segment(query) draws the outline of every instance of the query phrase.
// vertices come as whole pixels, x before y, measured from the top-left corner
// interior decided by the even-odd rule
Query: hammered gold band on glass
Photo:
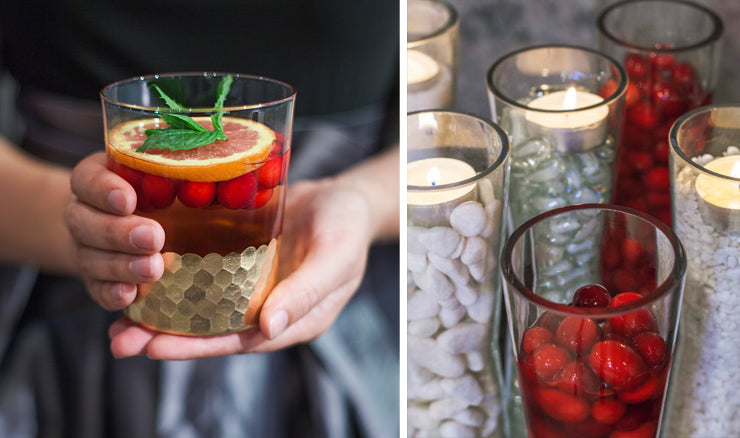
[[[202,257],[190,253],[181,255],[171,252],[163,253],[165,268],[163,276],[156,283],[139,285],[139,291],[136,300],[123,312],[132,320],[153,329],[170,333],[202,336],[232,333],[244,330],[256,324],[260,308],[276,280],[279,239],[274,239],[267,245],[246,248],[242,253],[231,253],[225,256],[214,253]]]

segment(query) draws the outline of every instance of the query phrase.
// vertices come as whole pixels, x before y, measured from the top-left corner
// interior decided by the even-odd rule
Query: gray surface
[[[582,0],[448,0],[458,11],[460,18],[460,39],[458,63],[457,109],[490,118],[485,82],[485,74],[495,60],[510,52],[527,46],[554,43],[579,45],[598,48],[598,34],[595,20],[603,7],[615,1]],[[696,0],[701,4],[713,9],[722,18],[724,25],[722,72],[714,100],[717,103],[740,103],[740,45],[740,0]]]

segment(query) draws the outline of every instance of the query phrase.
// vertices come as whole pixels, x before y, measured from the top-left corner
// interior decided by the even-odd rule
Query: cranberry
[[[597,421],[592,418],[588,418],[582,422],[576,423],[565,423],[563,426],[569,437],[590,438],[602,438],[607,436],[612,429],[613,428],[608,425]]]
[[[283,174],[283,160],[280,156],[275,158],[271,159],[258,168],[256,172],[257,179],[262,187],[271,188],[276,186],[281,182]]]
[[[277,132],[275,132],[275,142],[280,143],[278,144],[282,145],[285,143],[285,139],[283,135]]]
[[[653,160],[652,155],[646,152],[633,151],[628,153],[627,157],[626,157],[632,168],[639,171],[643,171],[652,168],[653,164]]]
[[[569,363],[563,368],[558,377],[557,388],[561,391],[568,394],[576,396],[581,396],[584,394],[593,394],[598,392],[600,383],[598,377],[588,366],[579,360],[576,360]]]
[[[535,326],[526,330],[523,336],[522,343],[522,349],[527,355],[539,347],[546,344],[551,344],[553,340],[553,336],[552,332],[543,327]]]
[[[571,359],[567,351],[562,347],[552,344],[546,344],[536,349],[526,357],[526,363],[534,372],[541,381],[550,381],[554,379],[562,369]]]
[[[609,322],[616,331],[627,336],[634,336],[642,332],[649,331],[655,331],[657,327],[655,319],[649,309],[643,308],[626,314],[610,318]],[[642,298],[642,295],[634,292],[624,292],[615,296],[610,302],[609,307],[614,308],[633,302]]]
[[[214,201],[216,194],[216,184],[212,182],[204,182],[182,181],[178,184],[177,193],[178,199],[186,206],[194,208],[203,208],[209,206]]]
[[[584,285],[575,291],[573,299],[573,305],[577,307],[598,308],[602,308],[607,307],[611,299],[610,295],[606,288],[598,284]]]
[[[598,93],[601,98],[606,99],[613,95],[616,91],[618,87],[617,81],[613,79],[608,79],[601,88]]]
[[[640,91],[636,84],[630,82],[627,87],[625,95],[625,106],[629,107],[635,104],[639,101],[640,97]]]
[[[659,120],[658,115],[653,107],[647,102],[640,102],[629,109],[627,113],[628,120],[633,123],[646,129],[654,129],[657,125]]]
[[[662,70],[667,70],[671,68],[675,63],[675,56],[671,54],[663,53],[652,53],[650,56],[650,60],[652,65],[655,69]]]
[[[666,207],[670,207],[671,203],[671,197],[670,193],[664,192],[648,192],[646,196],[646,200],[650,206],[650,207],[655,208]]]
[[[646,374],[647,368],[642,358],[632,349],[623,343],[613,340],[604,340],[596,343],[591,350],[589,357],[589,362],[601,379],[617,388],[623,387]]]
[[[122,178],[131,185],[138,194],[141,190],[141,183],[144,176],[144,173],[140,171],[126,166],[118,163],[114,161],[110,160],[109,165],[109,169],[113,170],[116,174]]]
[[[651,402],[634,405],[630,405],[625,413],[622,417],[614,426],[618,431],[631,431],[636,429],[644,423],[650,417],[653,403]]]
[[[254,195],[257,187],[257,179],[253,172],[251,172],[227,181],[217,183],[217,196],[220,203],[230,209],[238,209],[246,207],[248,203]]]
[[[674,65],[671,71],[671,80],[674,82],[688,87],[694,84],[696,80],[696,74],[694,68],[690,64],[683,62]]]
[[[656,332],[644,332],[637,335],[633,338],[632,343],[636,351],[641,355],[648,365],[655,366],[663,362],[666,352],[666,344],[663,338]]]
[[[584,421],[588,416],[590,411],[590,407],[589,403],[582,399],[553,389],[543,389],[537,390],[537,399],[542,410],[550,417],[561,422],[574,423]]]
[[[634,273],[634,269],[626,268],[621,268],[614,271],[612,278],[614,285],[613,290],[622,291],[634,290],[639,286],[639,282]],[[643,211],[647,210],[648,206],[644,199],[635,199],[625,203],[626,206]]]
[[[655,397],[662,388],[660,386],[660,382],[656,376],[650,376],[645,382],[633,388],[626,389],[622,390],[617,393],[619,399],[629,404],[635,404],[647,401]]]
[[[652,215],[657,219],[666,224],[670,226],[670,225],[672,221],[672,216],[671,209],[669,208],[662,208],[652,212]]]
[[[642,179],[643,184],[650,190],[657,191],[666,191],[669,189],[670,179],[669,170],[664,167],[657,167],[659,168],[654,168],[643,174]]]
[[[656,142],[653,152],[653,156],[656,162],[661,163],[659,164],[664,164],[668,163],[669,155],[669,151],[668,142],[664,140]]]
[[[602,423],[612,424],[619,420],[626,412],[626,406],[624,402],[616,399],[601,399],[593,403],[591,409],[591,416],[596,420]]]
[[[624,63],[628,74],[631,79],[635,79],[647,76],[650,71],[650,65],[647,59],[635,53],[631,53],[626,56]]]
[[[257,209],[265,205],[271,198],[273,193],[273,189],[269,188],[260,188],[256,193],[254,197],[248,202],[246,208],[251,209]]]
[[[620,333],[614,330],[612,326],[607,322],[601,328],[601,340],[616,340],[622,342],[626,342],[624,336]]]
[[[557,314],[550,312],[544,312],[538,319],[535,324],[536,325],[544,328],[554,333],[557,329],[563,317]]]
[[[597,325],[592,319],[588,318],[573,316],[568,316],[562,320],[556,332],[555,337],[558,344],[577,354],[580,354],[588,350],[597,340],[599,335]]]
[[[679,88],[674,84],[667,82],[656,82],[653,87],[652,93],[653,101],[656,107],[664,117],[675,117],[685,112],[688,108],[688,103],[683,96]]]
[[[628,264],[633,265],[637,263],[643,253],[643,247],[640,241],[633,239],[627,238],[622,241],[621,247],[623,260]]]
[[[644,423],[635,429],[631,430],[617,430],[613,432],[609,435],[609,438],[654,438],[657,430],[657,421],[649,421]]]
[[[141,196],[143,204],[156,208],[166,208],[174,202],[176,189],[175,183],[172,179],[156,175],[148,174],[144,174],[141,183]]]

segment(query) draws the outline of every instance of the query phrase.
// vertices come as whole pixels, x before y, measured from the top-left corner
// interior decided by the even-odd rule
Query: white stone
[[[474,236],[466,239],[465,247],[460,257],[460,261],[466,265],[470,265],[482,261],[485,257],[487,252],[488,246],[487,242],[482,237]]]
[[[409,394],[414,396],[412,397],[408,397],[416,400],[425,400],[423,401],[435,400],[446,396],[446,392],[442,384],[442,379],[434,379],[427,382],[409,385]]]
[[[477,409],[473,408],[469,408],[462,411],[455,415],[453,419],[459,423],[469,426],[474,427],[479,427],[485,422],[486,416],[481,412]]]
[[[460,303],[464,306],[468,306],[474,304],[478,299],[478,293],[475,287],[469,283],[464,285],[456,285],[456,290],[455,295]]]
[[[456,249],[462,238],[454,229],[440,226],[429,229],[423,231],[419,234],[418,239],[430,253],[445,257],[450,257]]]
[[[456,309],[460,307],[461,307],[461,305],[454,294],[448,297],[440,300],[439,301],[440,307],[444,309]]]
[[[463,401],[472,406],[477,406],[481,404],[484,398],[484,393],[475,378],[469,375],[464,376],[456,379],[444,379],[439,382],[439,384],[445,394],[449,396]]]
[[[427,259],[426,254],[417,254],[408,252],[407,255],[407,267],[409,271],[414,272],[423,272],[427,267]]]
[[[482,178],[478,183],[478,191],[479,197],[481,201],[484,205],[487,205],[495,201],[496,201],[494,190],[491,181],[487,178]]]
[[[443,327],[448,328],[453,327],[465,317],[466,311],[466,307],[460,306],[456,308],[442,308],[439,314],[439,319],[441,320]]]
[[[478,372],[482,371],[484,369],[485,365],[484,357],[481,353],[476,351],[473,351],[466,354],[467,364],[468,362],[468,367],[471,371]]]
[[[465,243],[465,239],[461,238],[457,246],[450,256],[449,258],[454,259],[458,259],[461,255],[464,249]]]
[[[470,278],[467,268],[460,260],[443,257],[430,253],[428,258],[431,264],[438,270],[444,274],[456,284],[464,284],[468,282]]]
[[[432,418],[443,419],[453,418],[458,413],[464,410],[467,406],[466,402],[452,398],[443,398],[431,402],[429,406],[429,413]]]
[[[407,253],[420,254],[425,254],[427,250],[426,246],[421,242],[420,237],[427,229],[425,228],[413,226],[407,226]]]
[[[454,292],[454,287],[450,280],[443,274],[431,265],[430,264],[424,272],[414,272],[413,277],[415,282],[419,288],[425,291],[430,292],[439,300],[451,296]]]
[[[408,407],[407,412],[407,422],[413,427],[419,429],[436,429],[439,425],[439,420],[432,417],[430,414],[428,409],[419,407]]]
[[[478,323],[470,322],[456,325],[441,333],[437,338],[438,345],[445,350],[451,353],[466,353],[479,350],[482,346],[486,333],[486,325]]]
[[[440,348],[434,340],[427,338],[419,338],[408,336],[407,343],[408,360],[415,363],[440,376],[451,378],[459,377],[464,374],[466,366],[465,361],[458,355],[454,355],[446,352]]]
[[[486,260],[483,260],[467,265],[469,273],[474,280],[480,283],[485,281],[489,278],[491,273],[488,268]]]
[[[423,338],[429,337],[436,333],[440,326],[440,321],[435,317],[428,318],[412,321],[407,324],[407,333],[412,336]]]
[[[477,322],[485,324],[489,323],[492,315],[494,300],[494,293],[481,293],[476,303],[470,306],[467,306],[467,312],[470,317]]]
[[[480,234],[485,227],[487,217],[484,209],[481,204],[475,201],[467,201],[454,208],[450,215],[450,224],[461,236],[470,237]]]
[[[407,320],[411,321],[433,317],[439,313],[440,307],[435,296],[431,293],[423,290],[417,290],[414,294],[410,296],[407,302]]]
[[[418,386],[425,383],[437,378],[435,374],[424,368],[412,362],[407,361],[407,380],[409,385]]]
[[[440,425],[439,433],[442,438],[474,438],[476,435],[474,430],[470,427],[460,423],[453,421],[446,421]]]

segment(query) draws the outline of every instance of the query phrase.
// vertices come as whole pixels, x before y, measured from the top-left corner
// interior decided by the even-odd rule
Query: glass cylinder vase
[[[584,204],[560,208],[536,217],[515,230],[505,244],[501,258],[506,309],[529,438],[558,437],[655,437],[660,429],[661,415],[678,325],[687,258],[676,235],[665,225],[634,210],[598,204]],[[548,272],[551,244],[545,237],[557,234],[553,229],[563,215],[581,217],[584,222],[594,222],[598,231],[593,244],[603,256],[614,244],[631,248],[634,275],[640,275],[643,267],[648,266],[656,272],[652,287],[643,294],[617,287],[605,287],[613,273],[597,260],[579,277],[578,288],[568,289],[565,299],[552,300],[548,291],[540,288],[540,274]]]
[[[501,406],[501,370],[498,343],[500,304],[498,257],[503,230],[503,210],[506,203],[509,145],[505,132],[491,122],[464,113],[437,111],[408,114],[407,187],[407,256],[408,278],[407,323],[407,420],[409,437],[436,436],[471,436],[502,437]]]
[[[441,0],[408,0],[407,5],[407,112],[434,109],[453,109],[455,104],[456,76],[459,19],[456,10],[448,3]]]
[[[740,380],[740,331],[736,312],[740,307],[740,106],[705,106],[691,111],[679,118],[670,132],[673,211],[674,226],[686,249],[689,261],[676,367],[681,376],[681,383],[673,386],[669,400],[669,421],[666,425],[666,436],[698,437],[719,436],[740,436],[740,401],[733,385]]]
[[[648,213],[671,225],[668,160],[669,156],[668,133],[675,120],[687,111],[710,102],[719,77],[720,39],[723,27],[720,18],[713,12],[703,6],[683,0],[630,0],[616,3],[605,9],[598,18],[601,50],[623,63],[630,82],[626,95],[625,122],[622,133],[615,188],[613,198],[615,203],[631,207]]]

